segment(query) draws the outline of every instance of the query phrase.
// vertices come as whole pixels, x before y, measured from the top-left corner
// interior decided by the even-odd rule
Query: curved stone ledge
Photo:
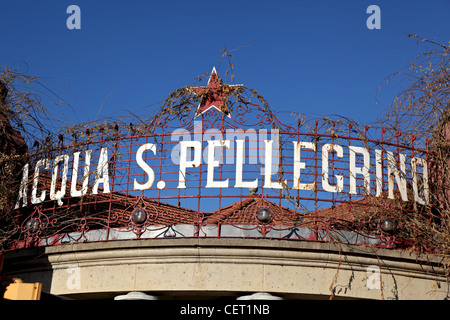
[[[419,256],[409,252],[368,247],[301,241],[242,239],[185,238],[129,240],[70,244],[17,250],[6,254],[4,270],[6,275],[17,277],[30,282],[43,282],[45,292],[73,297],[109,297],[131,291],[144,291],[164,297],[188,292],[202,296],[240,295],[256,292],[270,292],[288,299],[305,297],[328,298],[332,293],[335,297],[381,299],[442,299],[448,296],[449,287],[442,264],[442,258],[435,256]]]

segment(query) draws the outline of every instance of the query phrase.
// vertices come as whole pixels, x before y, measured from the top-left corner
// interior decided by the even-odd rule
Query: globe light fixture
[[[260,208],[257,212],[257,220],[262,223],[269,223],[272,219],[272,213],[270,209],[263,207],[265,208]]]
[[[40,228],[40,224],[38,220],[35,219],[31,219],[27,221],[26,226],[25,226],[27,231],[31,233],[36,233],[39,229]]]
[[[391,218],[386,218],[388,219],[383,220],[381,224],[381,228],[383,232],[389,233],[393,233],[395,230],[397,226],[396,222],[395,220]]]
[[[145,222],[147,218],[147,214],[145,210],[141,208],[137,208],[132,212],[131,216],[131,220],[135,223],[137,224],[141,224]]]

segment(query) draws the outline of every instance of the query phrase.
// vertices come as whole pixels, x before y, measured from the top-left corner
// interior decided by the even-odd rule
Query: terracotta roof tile
[[[210,224],[216,224],[220,222],[221,224],[244,225],[251,225],[260,223],[257,219],[257,213],[260,208],[267,208],[271,211],[273,220],[271,221],[275,225],[296,225],[301,220],[301,213],[283,206],[278,205],[264,198],[254,198],[250,196],[240,201],[236,202],[228,206],[212,212],[205,218],[205,223]]]
[[[372,214],[377,206],[379,211],[383,206],[393,205],[393,200],[381,198],[372,199],[366,198],[359,199],[321,209],[316,212],[304,213],[280,205],[261,197],[248,196],[238,201],[220,209],[207,213],[197,211],[153,200],[149,198],[132,196],[119,192],[103,193],[101,187],[97,195],[88,194],[80,198],[67,197],[70,193],[69,183],[66,188],[66,196],[62,199],[64,204],[60,211],[66,210],[70,207],[78,209],[80,216],[94,216],[103,219],[107,218],[109,211],[113,224],[122,225],[130,221],[130,216],[136,206],[144,207],[148,215],[149,223],[154,225],[193,224],[201,223],[206,224],[251,225],[260,223],[257,219],[257,211],[262,208],[268,208],[272,213],[274,219],[270,222],[275,225],[292,226],[301,225],[305,227],[316,221],[327,222],[331,223],[336,220],[353,221],[364,218]],[[49,190],[51,177],[41,173],[39,180],[39,185],[42,189]],[[47,210],[56,207],[53,201],[45,201],[43,207]],[[59,190],[61,182],[58,178],[56,189]],[[55,210],[59,210],[58,205]]]

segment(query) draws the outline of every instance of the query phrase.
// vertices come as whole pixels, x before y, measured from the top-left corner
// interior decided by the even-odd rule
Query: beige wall
[[[189,239],[173,238],[166,239],[134,240],[62,245],[43,248],[24,249],[6,254],[4,272],[11,276],[19,277],[28,282],[43,282],[45,292],[78,298],[95,297],[110,297],[132,291],[141,291],[166,297],[187,293],[200,296],[243,295],[255,292],[267,292],[290,299],[295,298],[329,298],[332,293],[338,298],[405,299],[444,299],[449,288],[437,257],[419,257],[411,253],[384,249],[311,242],[245,239]],[[380,267],[380,277],[375,273],[368,273],[368,266]],[[381,285],[379,290],[376,285],[379,278]]]

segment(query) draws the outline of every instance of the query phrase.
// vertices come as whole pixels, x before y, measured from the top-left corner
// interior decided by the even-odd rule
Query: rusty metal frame
[[[116,126],[113,131],[92,138],[90,132],[71,137],[60,137],[60,147],[51,149],[35,149],[28,166],[27,195],[18,200],[19,205],[15,212],[15,223],[9,234],[0,240],[1,250],[10,250],[32,246],[56,245],[68,242],[97,241],[153,237],[234,237],[271,238],[306,241],[327,241],[392,247],[402,242],[395,235],[383,231],[378,217],[369,215],[373,208],[386,209],[386,217],[393,210],[417,210],[414,200],[409,199],[410,206],[398,207],[397,202],[373,201],[374,197],[364,193],[364,177],[360,174],[355,176],[357,194],[349,194],[349,177],[344,177],[342,186],[347,192],[329,192],[322,190],[321,181],[323,176],[320,151],[325,144],[340,145],[344,151],[339,158],[336,152],[329,152],[329,185],[337,185],[337,176],[349,171],[349,146],[358,146],[369,151],[371,162],[375,150],[382,150],[384,168],[387,150],[392,153],[399,164],[404,156],[406,177],[412,177],[411,159],[418,156],[428,163],[428,176],[430,204],[420,213],[435,218],[433,205],[437,200],[433,192],[438,186],[433,185],[432,175],[437,173],[429,170],[433,165],[433,153],[426,147],[422,149],[414,147],[414,137],[409,145],[399,143],[400,132],[395,142],[382,140],[385,130],[380,130],[378,140],[367,136],[370,128],[366,126],[362,132],[356,132],[351,122],[340,132],[333,121],[316,121],[309,127],[299,120],[295,126],[284,125],[272,112],[263,109],[257,104],[248,103],[234,108],[231,118],[212,108],[197,118],[189,113],[154,118],[149,124],[147,132],[136,134],[132,124],[123,128]],[[281,183],[286,179],[289,186],[293,185],[294,142],[309,142],[315,145],[315,150],[303,150],[301,161],[308,162],[301,174],[305,184],[316,185],[308,190],[286,188],[278,189],[264,188],[264,177],[261,173],[262,163],[250,164],[250,154],[255,154],[260,162],[262,136],[258,136],[258,141],[247,140],[244,145],[246,163],[242,166],[246,181],[258,178],[258,191],[254,194],[246,188],[222,188],[206,189],[208,165],[202,161],[198,167],[190,168],[185,177],[186,188],[176,187],[180,180],[180,166],[173,162],[173,154],[180,142],[174,138],[174,130],[180,135],[184,132],[200,138],[202,155],[208,143],[204,135],[214,129],[225,139],[227,131],[252,130],[258,135],[278,132],[280,139],[278,174],[273,176],[272,183]],[[54,163],[56,157],[68,155],[67,176],[71,177],[74,164],[74,155],[77,151],[83,165],[79,165],[76,189],[82,191],[82,178],[87,156],[86,150],[90,150],[90,172],[86,195],[70,197],[71,180],[67,177],[65,195],[59,201],[49,199],[51,185],[62,191],[64,158],[60,161],[56,180],[51,181],[53,166],[49,164],[49,170],[39,170],[36,196],[46,192],[45,200],[37,204],[30,204],[36,165],[41,158]],[[137,149],[145,144],[155,144],[155,153],[148,148],[142,153],[143,161],[153,169],[155,178],[150,190],[133,190],[134,179],[142,185],[148,177],[136,162]],[[97,194],[92,194],[97,175],[103,168],[95,168],[102,156],[102,147],[108,150],[108,175],[110,192],[105,192],[106,183],[99,183]],[[214,168],[216,180],[235,181],[236,163],[229,164],[225,155],[222,164]],[[274,216],[269,223],[260,222],[255,215],[255,209],[271,206]],[[383,191],[376,199],[386,199],[389,180],[395,178],[384,170],[381,176]],[[144,223],[136,223],[132,218],[133,209],[142,208],[148,213]],[[344,206],[349,213],[331,219],[326,214]],[[370,184],[372,191],[377,188],[377,179],[374,175],[375,165],[372,161]],[[356,156],[355,166],[364,166],[363,158]],[[250,217],[242,223],[233,222],[241,215]],[[235,203],[244,204],[240,209],[229,209]],[[410,186],[412,178],[406,178]],[[366,213],[358,216],[356,211]]]

